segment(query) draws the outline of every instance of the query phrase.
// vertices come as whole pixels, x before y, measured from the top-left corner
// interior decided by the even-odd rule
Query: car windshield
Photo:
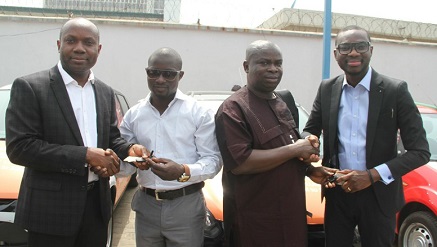
[[[437,114],[422,114],[423,125],[425,129],[427,138],[428,141],[431,154],[431,160],[437,160]]]
[[[10,96],[10,91],[8,90],[0,90],[0,120],[1,118],[0,125],[0,139],[4,140],[5,138],[6,133],[5,132],[5,117],[6,109],[8,105]]]

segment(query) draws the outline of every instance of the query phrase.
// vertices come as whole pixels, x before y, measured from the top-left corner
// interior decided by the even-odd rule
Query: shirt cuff
[[[394,179],[392,175],[390,170],[386,164],[385,163],[373,168],[376,170],[377,170],[381,178],[381,181],[385,184],[387,185],[394,181]]]

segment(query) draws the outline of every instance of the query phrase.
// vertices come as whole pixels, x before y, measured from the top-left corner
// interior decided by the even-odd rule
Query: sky
[[[294,8],[298,9],[302,9],[324,11],[325,0],[181,0],[181,9],[180,22],[186,24],[193,24],[200,20],[201,25],[251,28],[257,26],[270,17],[284,8],[289,8],[294,4]],[[429,23],[437,24],[437,13],[436,15],[437,4],[437,0],[331,0],[332,12],[337,13],[351,14],[391,19]],[[0,0],[0,5],[20,5],[30,7],[38,7],[42,6],[42,0]]]
[[[298,9],[302,9],[323,11],[325,7],[325,0],[222,0],[181,0],[181,15],[180,19],[181,23],[196,23],[199,18],[202,25],[219,26],[255,27],[284,8],[289,8],[294,4],[294,8]],[[351,14],[383,18],[437,24],[437,13],[436,15],[437,4],[437,0],[358,0],[331,0],[332,12],[337,13]]]

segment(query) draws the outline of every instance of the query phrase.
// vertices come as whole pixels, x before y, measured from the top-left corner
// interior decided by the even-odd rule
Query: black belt
[[[98,186],[99,182],[98,179],[97,181],[93,181],[88,183],[87,186],[87,191],[89,191]]]
[[[191,194],[198,191],[203,188],[204,184],[203,180],[202,182],[194,184],[192,184],[182,188],[174,190],[163,191],[152,189],[146,188],[141,186],[140,189],[142,191],[147,193],[145,194],[155,197],[156,200],[171,200],[187,195]]]

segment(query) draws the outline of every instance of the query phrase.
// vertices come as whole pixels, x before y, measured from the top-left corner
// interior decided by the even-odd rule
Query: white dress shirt
[[[150,92],[146,99],[134,106],[125,114],[120,129],[121,134],[124,139],[129,142],[141,144],[151,151],[154,150],[154,156],[161,158],[166,158],[180,164],[187,164],[190,170],[191,177],[187,182],[169,181],[165,181],[154,174],[151,170],[138,170],[137,179],[138,183],[142,186],[153,189],[166,190],[173,190],[181,188],[191,184],[200,182],[213,177],[218,173],[222,166],[221,157],[215,134],[215,128],[214,113],[212,110],[200,105],[195,99],[182,93],[180,90],[177,90],[175,97],[170,103],[168,107],[161,115],[157,109],[150,103]],[[127,163],[123,162],[121,165],[121,171],[116,176],[126,176],[135,173],[136,168]]]
[[[65,84],[75,116],[77,122],[80,130],[84,146],[89,147],[97,147],[97,118],[95,98],[94,90],[92,85],[94,82],[94,75],[92,71],[91,72],[87,82],[83,87],[78,84],[62,67],[61,63],[58,61],[58,68]],[[88,182],[95,181],[99,180],[98,175],[90,171],[88,177]]]

